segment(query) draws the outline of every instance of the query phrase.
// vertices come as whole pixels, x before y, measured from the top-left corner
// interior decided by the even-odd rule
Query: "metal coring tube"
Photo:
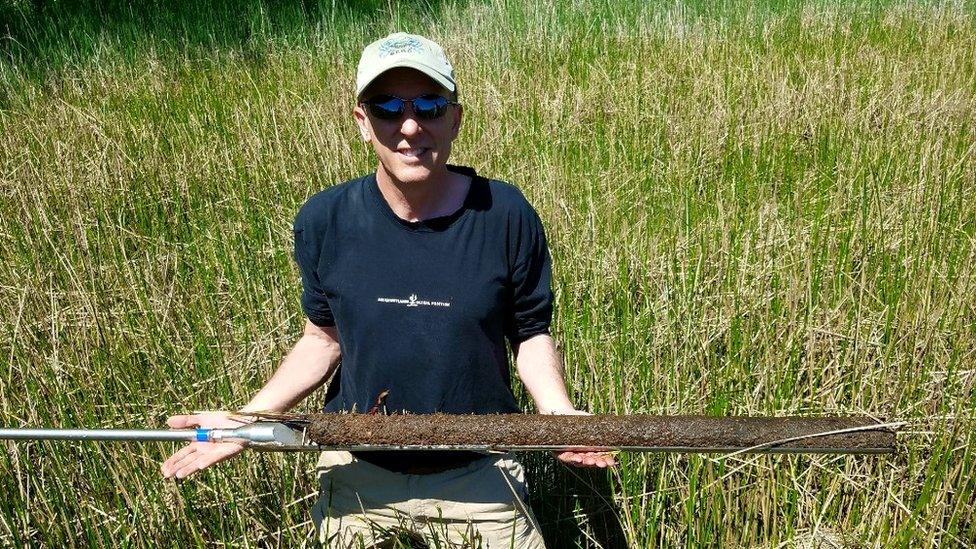
[[[144,429],[0,429],[0,440],[131,441],[192,441],[205,442],[240,441],[255,449],[276,451],[385,450],[550,451],[572,448],[650,452],[695,453],[796,453],[871,454],[894,453],[896,445],[895,432],[902,423],[883,423],[864,417],[830,418],[726,418],[682,416],[540,416],[527,414],[511,415],[412,415],[314,414],[301,420],[288,422],[260,421],[235,428],[160,430]]]

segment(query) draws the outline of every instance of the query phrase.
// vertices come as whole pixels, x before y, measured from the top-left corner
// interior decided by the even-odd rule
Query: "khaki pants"
[[[528,494],[521,465],[508,454],[487,456],[466,466],[434,474],[416,475],[396,473],[358,459],[345,451],[330,451],[321,453],[317,470],[320,482],[320,497],[311,511],[321,540],[326,547],[351,548],[368,547],[392,538],[423,539],[433,547],[500,549],[504,548],[533,549],[545,547],[534,516],[526,503]]]

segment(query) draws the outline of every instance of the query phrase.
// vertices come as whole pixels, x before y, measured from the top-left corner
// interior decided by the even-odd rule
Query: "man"
[[[397,33],[366,46],[359,64],[354,117],[363,140],[370,143],[378,159],[377,172],[328,188],[309,199],[294,219],[295,257],[303,277],[302,307],[308,317],[304,334],[269,381],[242,411],[286,411],[329,379],[325,410],[366,412],[383,393],[386,412],[511,413],[520,411],[511,392],[505,341],[515,353],[517,372],[541,413],[578,414],[567,395],[559,357],[549,331],[552,299],[548,248],[538,215],[514,186],[480,176],[474,169],[446,164],[463,118],[452,66],[440,46],[420,36]],[[543,547],[542,538],[529,508],[522,468],[510,455],[492,456],[469,452],[324,452],[320,460],[321,496],[313,511],[322,541],[333,547],[378,543],[386,536],[405,531],[469,546],[502,547]],[[242,451],[236,443],[193,443],[175,453],[162,465],[165,476],[181,478]],[[592,452],[561,452],[557,459],[574,466],[613,466],[611,455]],[[172,416],[171,427],[234,425],[231,418],[218,415]]]

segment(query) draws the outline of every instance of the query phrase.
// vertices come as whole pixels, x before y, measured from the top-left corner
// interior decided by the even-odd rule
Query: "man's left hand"
[[[554,451],[553,454],[558,460],[568,465],[576,467],[593,467],[606,468],[616,465],[616,460],[611,452],[599,450],[589,450],[582,448],[569,451]],[[574,410],[554,411],[549,413],[559,415],[591,415],[590,413],[573,409]]]

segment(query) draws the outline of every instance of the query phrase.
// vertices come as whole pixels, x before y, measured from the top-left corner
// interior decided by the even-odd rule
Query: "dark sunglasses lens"
[[[404,103],[401,99],[394,97],[378,97],[369,101],[367,104],[370,111],[373,116],[379,119],[391,120],[399,118],[403,114],[404,108]]]
[[[425,119],[434,119],[443,115],[446,112],[449,101],[445,98],[438,95],[424,95],[413,100],[413,107],[418,117]]]

